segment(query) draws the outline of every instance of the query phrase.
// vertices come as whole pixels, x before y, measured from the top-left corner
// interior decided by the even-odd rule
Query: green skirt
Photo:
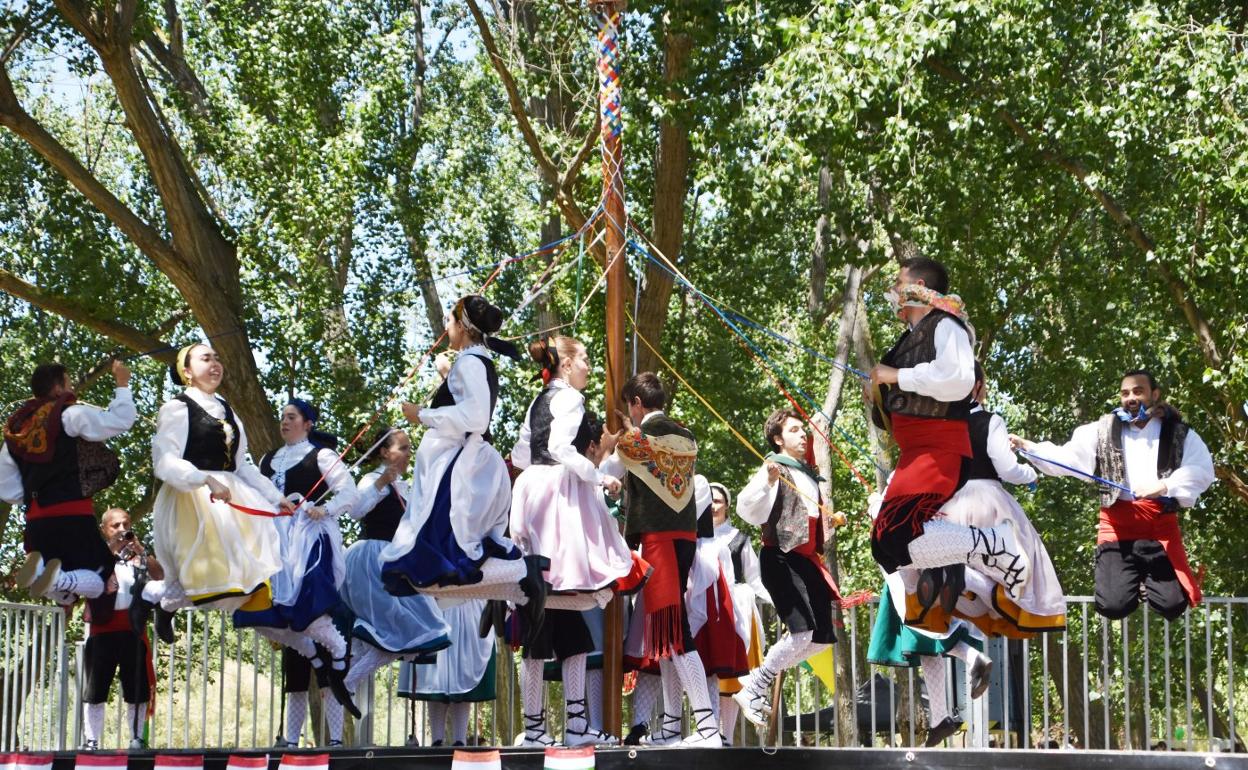
[[[872,664],[899,667],[919,667],[921,656],[938,656],[946,654],[963,641],[977,649],[982,649],[982,643],[971,634],[968,625],[959,622],[956,629],[944,638],[936,638],[914,631],[903,624],[894,607],[886,583],[880,597],[879,608],[872,631],[868,652],[868,662]]]

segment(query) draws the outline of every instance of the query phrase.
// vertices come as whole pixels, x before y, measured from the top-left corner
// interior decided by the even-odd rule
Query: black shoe
[[[148,581],[140,570],[135,570],[135,579],[130,591],[131,600],[128,610],[128,614],[131,628],[140,633],[145,629],[153,606],[143,598],[142,593]]]
[[[167,644],[175,644],[176,638],[174,624],[175,612],[166,610],[158,604],[155,606],[154,615],[155,621],[154,625],[156,636],[163,642]]]
[[[948,716],[936,725],[929,728],[928,735],[924,745],[928,748],[939,746],[946,739],[960,730],[963,724],[960,720],[956,721],[950,716]]]
[[[479,622],[478,633],[480,638],[488,638],[492,635],[503,636],[505,627],[507,606],[506,602],[495,600],[488,600],[484,608]]]
[[[943,584],[939,592],[940,605],[946,615],[952,615],[958,600],[965,589],[965,565],[950,565],[943,568]]]
[[[362,713],[354,703],[345,683],[347,668],[336,668],[331,664],[328,670],[328,681],[331,692],[348,713],[356,719],[362,719]],[[337,662],[346,662],[341,659]]]
[[[332,739],[327,743],[327,748],[340,748],[344,747],[343,741],[338,739]]]
[[[443,740],[436,740],[436,741],[431,742],[430,747],[441,747],[445,744]]]
[[[925,612],[936,604],[940,596],[944,581],[945,574],[943,568],[928,568],[920,571],[916,588],[916,599]]]
[[[993,662],[990,658],[981,655],[971,667],[969,672],[971,680],[970,685],[971,689],[970,696],[973,700],[981,697],[988,688],[990,681],[990,677],[993,666]]]
[[[544,617],[544,611],[548,586],[543,577],[543,572],[550,567],[550,559],[539,555],[523,556],[527,569],[527,574],[520,582],[520,586],[528,600],[520,609],[525,625],[525,644],[531,644],[540,630]]]
[[[648,724],[645,721],[632,726],[623,741],[623,745],[627,745],[634,746],[641,745],[641,740],[649,734]]]

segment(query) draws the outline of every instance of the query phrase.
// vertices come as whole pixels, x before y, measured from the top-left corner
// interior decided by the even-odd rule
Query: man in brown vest
[[[750,722],[762,727],[770,709],[768,698],[773,680],[783,671],[798,664],[835,642],[832,604],[839,599],[837,589],[822,561],[825,523],[818,473],[805,462],[808,439],[801,416],[792,410],[778,409],[767,418],[763,432],[770,451],[763,465],[738,496],[737,511],[744,521],[761,527],[763,546],[759,553],[761,579],[788,633],[769,649],[761,665],[741,680],[742,690],[732,696]]]
[[[1116,485],[1101,484],[1095,576],[1095,601],[1097,612],[1111,619],[1125,618],[1138,607],[1142,588],[1151,607],[1166,619],[1177,619],[1189,607],[1201,603],[1201,590],[1188,562],[1177,515],[1180,508],[1190,508],[1215,479],[1211,456],[1202,439],[1184,423],[1178,411],[1161,401],[1161,391],[1153,375],[1144,369],[1127,372],[1120,381],[1120,408],[1076,429],[1070,441],[1060,447],[1048,442],[1035,443],[1010,435],[1012,445],[1035,453],[1026,456],[1043,474],[1088,477],[1090,473]]]

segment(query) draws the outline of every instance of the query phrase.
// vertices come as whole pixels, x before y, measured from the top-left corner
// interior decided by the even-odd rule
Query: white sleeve
[[[599,471],[604,475],[614,477],[622,481],[624,480],[625,468],[623,462],[618,455],[618,450],[601,462],[599,466]]]
[[[325,478],[321,487],[312,494],[314,498],[325,498],[326,487],[329,491],[328,501],[321,504],[326,510],[328,514],[336,518],[345,513],[349,514],[357,505],[357,495],[356,486],[345,463],[340,460],[336,452],[323,447],[317,454],[318,469]]]
[[[756,526],[761,526],[766,522],[774,505],[778,491],[778,482],[774,484],[769,484],[766,465],[762,465],[753,476],[745,488],[738,494],[736,506],[738,515],[745,521]]]
[[[531,430],[528,416],[532,407],[531,403],[525,413],[525,417],[520,428],[518,438],[510,453],[510,458],[512,466],[520,471],[526,468],[531,464]]]
[[[759,561],[752,544],[747,540],[741,551],[741,561],[744,574],[740,578],[749,584],[754,593],[756,598],[768,604],[773,603],[769,593],[761,579],[761,569]]]
[[[898,386],[902,391],[913,392],[945,402],[958,401],[967,397],[975,384],[974,357],[967,332],[952,318],[944,318],[937,324],[934,335],[935,355],[933,361],[898,370]]]
[[[1007,483],[1021,485],[1029,484],[1035,481],[1037,477],[1036,470],[1031,466],[1018,462],[1016,454],[1010,448],[1006,424],[999,415],[993,414],[990,419],[987,441],[987,452],[1000,479]]]
[[[67,435],[93,442],[102,442],[120,435],[132,427],[137,417],[137,413],[130,387],[118,387],[107,409],[99,409],[84,405],[71,405],[62,410],[62,424]]]
[[[22,502],[24,498],[24,489],[19,469],[9,451],[6,442],[0,442],[0,500],[15,505]]]
[[[1190,508],[1195,504],[1197,497],[1205,491],[1215,480],[1214,468],[1210,452],[1204,442],[1194,430],[1189,430],[1184,443],[1182,464],[1169,475],[1164,481],[1167,487],[1167,495],[1176,499],[1181,507]]]
[[[601,483],[601,475],[597,467],[586,457],[578,452],[572,444],[580,427],[582,418],[585,412],[583,395],[572,387],[560,388],[550,400],[552,419],[548,444],[548,450],[553,457],[583,480],[595,484]]]
[[[357,495],[355,503],[349,511],[349,515],[356,520],[364,519],[384,498],[390,494],[389,484],[378,490],[376,483],[381,476],[379,472],[370,472],[361,479],[357,486]]]
[[[1098,423],[1090,423],[1079,427],[1075,430],[1069,442],[1060,446],[1050,442],[1036,442],[1029,451],[1044,458],[1072,467],[1085,474],[1093,473],[1096,462],[1096,449],[1098,437]],[[1080,474],[1057,466],[1029,455],[1023,456],[1042,473],[1052,476],[1068,476],[1083,478]]]
[[[491,414],[489,389],[485,365],[477,354],[459,355],[448,374],[447,383],[456,403],[443,407],[421,409],[421,423],[432,429],[443,433],[462,434],[468,433],[483,434],[489,427]]]
[[[244,428],[236,413],[235,422],[238,427],[238,442],[235,455],[235,474],[243,481],[260,493],[273,506],[278,506],[284,498],[282,494],[268,477],[264,476],[254,464],[248,452],[248,444]]]
[[[176,398],[165,403],[158,412],[156,431],[152,441],[152,459],[154,476],[182,492],[190,492],[206,483],[207,474],[183,458],[189,427],[188,409],[185,403]]]

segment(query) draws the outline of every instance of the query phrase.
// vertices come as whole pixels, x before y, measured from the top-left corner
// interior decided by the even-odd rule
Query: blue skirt
[[[403,655],[432,653],[450,646],[450,629],[433,599],[422,595],[396,596],[387,592],[382,584],[378,556],[389,541],[370,539],[358,541],[348,549],[345,556],[346,578],[342,591],[342,600],[356,614],[352,635],[386,651]]]
[[[431,586],[470,585],[482,581],[480,566],[488,558],[518,559],[522,555],[515,546],[506,546],[487,538],[482,541],[482,558],[472,559],[458,544],[450,521],[451,499],[451,479],[462,448],[447,467],[438,485],[430,515],[418,532],[415,544],[410,551],[399,559],[382,564],[382,582],[386,591],[396,596],[408,596],[416,593],[418,589]]]
[[[301,632],[320,616],[328,614],[342,600],[335,584],[332,546],[328,535],[322,534],[313,545],[306,562],[307,566],[296,601],[290,605],[274,604],[265,609],[252,611],[236,610],[233,615],[234,627],[258,627],[289,628],[294,631]]]

